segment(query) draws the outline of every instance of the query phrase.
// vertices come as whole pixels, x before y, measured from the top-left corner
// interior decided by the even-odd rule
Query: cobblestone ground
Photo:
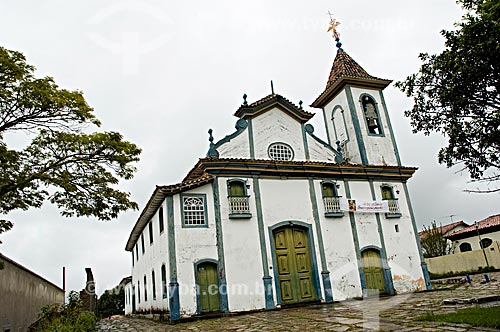
[[[415,317],[427,312],[441,313],[455,311],[460,308],[470,307],[479,304],[471,304],[447,305],[443,304],[443,299],[467,299],[493,295],[500,295],[500,273],[491,273],[492,282],[485,284],[480,284],[480,275],[473,276],[473,285],[464,284],[457,286],[446,285],[442,289],[430,292],[406,294],[389,297],[347,301],[330,304],[324,304],[247,314],[220,318],[206,319],[172,325],[145,319],[137,319],[118,316],[100,321],[97,327],[98,331],[128,332],[143,331],[169,331],[173,332],[190,331],[256,331],[260,332],[269,331],[406,331],[500,331],[495,329],[477,328],[464,324],[439,323],[415,321]],[[485,303],[480,305],[500,305],[499,301]]]

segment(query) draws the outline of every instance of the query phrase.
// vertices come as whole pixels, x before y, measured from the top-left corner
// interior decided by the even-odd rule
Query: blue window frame
[[[181,206],[182,226],[186,228],[191,228],[208,227],[207,209],[206,196],[205,194],[181,194],[180,198],[181,200]]]

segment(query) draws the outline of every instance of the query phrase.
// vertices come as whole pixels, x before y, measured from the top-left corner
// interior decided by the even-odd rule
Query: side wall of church
[[[151,243],[149,232],[149,224],[144,229],[136,244],[133,249],[133,253],[134,260],[132,268],[132,285],[136,300],[136,311],[141,312],[146,312],[150,310],[168,310],[168,298],[163,298],[163,294],[161,268],[164,263],[167,270],[167,284],[168,282],[168,245],[167,224],[166,215],[167,215],[165,203],[162,204],[164,212],[164,229],[160,234],[158,210],[148,223],[152,224],[153,238]],[[155,294],[153,294],[152,279],[152,274],[153,270],[155,275]],[[144,277],[146,277],[147,293],[147,300],[145,299],[144,284]],[[142,251],[142,236],[144,239],[144,254]],[[138,249],[138,257],[136,254],[136,245]]]

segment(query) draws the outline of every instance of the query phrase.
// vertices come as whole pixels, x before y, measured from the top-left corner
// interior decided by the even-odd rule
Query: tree
[[[35,78],[34,74],[35,68],[27,63],[23,54],[0,47],[0,214],[5,214],[17,209],[39,208],[47,200],[59,207],[64,217],[79,216],[95,217],[100,220],[109,220],[117,217],[120,212],[130,209],[137,209],[137,204],[129,199],[130,194],[116,189],[119,179],[131,179],[136,171],[133,163],[138,161],[141,150],[135,145],[122,139],[122,135],[116,132],[100,132],[88,133],[90,127],[99,127],[100,123],[93,113],[93,109],[86,102],[81,91],[70,91],[59,88],[51,77]],[[29,133],[32,140],[23,149],[11,149],[6,141],[6,135],[14,135],[21,132]],[[9,230],[13,226],[12,221],[0,219],[0,233]]]
[[[477,188],[465,191],[474,192],[495,192],[500,191],[498,184],[500,180],[500,23],[500,2],[496,0],[457,0],[467,12],[453,31],[441,31],[445,39],[445,50],[438,55],[420,54],[419,57],[423,63],[418,73],[408,76],[404,81],[395,83],[401,90],[414,99],[414,106],[404,114],[410,118],[414,133],[421,132],[428,136],[431,132],[441,133],[448,138],[448,145],[439,150],[438,161],[450,167],[461,164],[460,170],[466,170],[470,174],[471,180]]]
[[[433,257],[441,256],[449,254],[451,249],[447,239],[444,238],[444,234],[442,232],[442,228],[437,226],[434,220],[429,227],[424,226],[423,233],[420,240],[424,253],[424,257],[428,258]]]
[[[98,313],[99,317],[109,317],[113,315],[123,315],[125,311],[125,292],[123,287],[118,287],[111,290],[106,290],[101,296],[98,301],[97,305]]]

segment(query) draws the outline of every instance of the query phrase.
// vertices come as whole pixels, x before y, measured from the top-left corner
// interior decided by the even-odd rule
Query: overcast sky
[[[453,0],[383,1],[354,0],[348,1],[189,1],[174,3],[170,1],[71,1],[1,1],[0,6],[0,45],[24,53],[30,63],[36,66],[38,76],[51,75],[61,87],[81,90],[103,124],[102,129],[118,131],[144,149],[135,179],[120,184],[143,209],[155,186],[179,182],[208,148],[208,129],[213,128],[216,140],[233,132],[236,119],[232,115],[242,102],[242,94],[247,93],[249,103],[270,94],[270,80],[274,81],[275,91],[296,103],[302,99],[307,106],[323,91],[336,51],[331,35],[327,31],[330,10],[342,24],[339,28],[344,50],[372,75],[397,81],[416,71],[419,66],[418,53],[424,52],[438,53],[443,47],[442,29],[451,29],[462,13]],[[61,286],[62,266],[67,267],[67,289],[80,290],[85,286],[85,267],[92,267],[99,294],[131,273],[131,256],[123,249],[140,211],[126,212],[113,222],[102,222],[92,219],[63,218],[53,206],[47,204],[41,209],[11,213],[8,217],[16,223],[13,230],[1,236],[0,252]],[[481,195],[463,193],[469,177],[437,163],[437,151],[446,141],[438,135],[425,136],[412,134],[408,119],[403,116],[403,111],[411,107],[412,102],[391,85],[384,91],[403,164],[420,168],[408,183],[419,228],[435,220],[444,224],[461,219],[470,223],[499,212],[499,194]],[[307,111],[318,113],[311,121],[324,140],[323,114],[306,106]],[[8,136],[10,143],[20,144],[24,138]]]

